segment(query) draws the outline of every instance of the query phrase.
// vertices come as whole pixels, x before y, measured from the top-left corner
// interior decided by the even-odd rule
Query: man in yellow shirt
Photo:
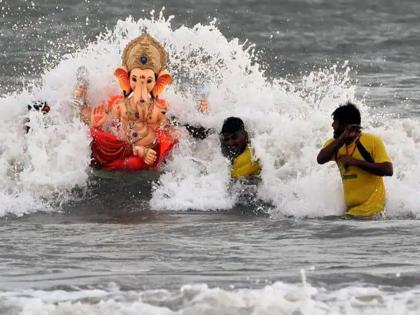
[[[347,207],[346,214],[353,217],[371,217],[383,211],[385,206],[385,188],[382,176],[393,176],[393,167],[392,162],[388,155],[382,140],[378,137],[369,133],[361,132],[361,118],[360,113],[356,106],[348,102],[347,104],[339,107],[332,113],[333,121],[332,126],[334,130],[334,137],[326,142],[317,157],[317,163],[323,164],[329,161],[335,161],[339,168],[342,179],[343,185],[345,203]]]
[[[220,134],[221,146],[223,155],[232,161],[231,176],[234,178],[249,176],[259,175],[261,168],[259,160],[254,157],[254,151],[249,141],[248,133],[246,132],[243,121],[239,118],[235,117],[230,117],[225,120]]]

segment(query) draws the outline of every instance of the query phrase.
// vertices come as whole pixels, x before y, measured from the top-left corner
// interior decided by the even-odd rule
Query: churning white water
[[[88,130],[78,119],[69,102],[76,79],[76,69],[81,65],[87,66],[90,81],[88,99],[90,105],[98,104],[120,91],[113,77],[113,70],[120,65],[121,53],[128,41],[146,31],[164,44],[169,53],[169,69],[174,78],[174,83],[163,95],[170,103],[169,113],[178,117],[181,121],[212,128],[217,132],[201,142],[195,141],[186,134],[174,151],[154,189],[151,205],[153,209],[185,210],[189,209],[210,210],[231,208],[235,202],[235,194],[229,190],[229,165],[220,153],[218,136],[223,120],[230,115],[243,118],[263,168],[257,195],[263,201],[272,205],[269,210],[272,215],[283,215],[319,217],[342,214],[343,208],[340,179],[335,165],[318,166],[315,158],[320,147],[332,134],[330,114],[337,106],[350,100],[358,104],[362,112],[362,123],[366,131],[378,134],[383,138],[395,165],[394,177],[385,179],[388,190],[387,212],[390,217],[417,216],[420,212],[417,193],[420,189],[420,162],[416,154],[420,148],[420,123],[410,118],[402,119],[382,108],[370,109],[363,99],[356,99],[357,84],[352,79],[351,65],[346,62],[327,68],[317,69],[293,82],[280,78],[266,78],[263,68],[268,66],[258,56],[258,48],[235,39],[229,40],[220,32],[215,23],[176,28],[171,25],[172,17],[165,18],[162,13],[157,18],[119,20],[114,29],[102,34],[84,48],[62,56],[58,65],[41,73],[41,83],[2,97],[0,101],[1,118],[0,129],[1,145],[0,149],[1,197],[0,215],[13,214],[18,215],[42,209],[53,211],[60,208],[61,203],[76,197],[74,192],[86,189],[90,171],[89,165],[90,157]],[[24,133],[22,125],[27,113],[26,104],[36,100],[45,100],[53,108],[47,116],[37,113],[29,113],[31,130],[29,134]],[[209,113],[198,113],[197,105],[202,96],[207,97],[210,104]]]

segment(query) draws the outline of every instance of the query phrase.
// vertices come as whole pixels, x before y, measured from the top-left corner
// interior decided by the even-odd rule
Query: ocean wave
[[[41,78],[42,84],[0,98],[1,123],[0,132],[0,183],[2,199],[8,200],[0,206],[0,217],[8,214],[19,215],[43,209],[58,210],[62,204],[75,198],[75,191],[88,190],[91,171],[89,167],[90,153],[88,132],[69,105],[77,67],[84,64],[90,72],[89,103],[96,104],[119,92],[112,72],[120,63],[120,55],[128,41],[146,31],[163,43],[168,50],[170,59],[169,68],[175,80],[164,96],[170,103],[169,114],[174,114],[183,121],[219,130],[224,119],[229,116],[240,116],[244,120],[263,168],[256,198],[272,205],[269,212],[274,216],[319,217],[342,214],[344,209],[340,179],[335,165],[323,166],[316,165],[316,154],[325,140],[331,136],[331,113],[338,105],[350,100],[356,102],[362,111],[363,125],[370,132],[377,133],[384,139],[395,166],[395,176],[385,179],[388,190],[387,212],[389,217],[418,216],[420,211],[416,193],[420,188],[420,162],[416,155],[420,148],[420,125],[417,119],[399,119],[380,108],[372,109],[361,99],[356,98],[357,85],[347,62],[316,69],[293,83],[281,78],[267,79],[263,69],[269,66],[259,56],[257,47],[245,41],[225,38],[214,22],[187,27],[172,27],[173,16],[166,18],[162,12],[155,17],[120,20],[113,29],[100,35],[84,48],[60,57],[58,65],[45,71]],[[238,197],[229,190],[229,165],[220,153],[218,136],[214,134],[199,144],[185,134],[166,165],[160,179],[154,183],[150,208],[185,211],[191,209],[207,211],[232,208]],[[28,116],[26,104],[39,99],[47,100],[52,109],[47,118],[37,113],[29,113],[31,131],[27,135],[22,128],[24,119]],[[204,85],[210,106],[209,113],[205,116],[197,111],[197,103]]]
[[[366,286],[352,286],[331,290],[312,286],[306,283],[294,284],[277,282],[255,289],[236,289],[233,285],[230,289],[210,288],[205,284],[185,285],[173,292],[165,290],[123,291],[114,283],[105,288],[81,289],[75,288],[47,291],[38,290],[6,291],[0,292],[0,306],[2,314],[31,315],[58,315],[62,314],[111,315],[121,315],[154,314],[158,315],[193,314],[197,315],[204,314],[208,315],[233,314],[253,315],[288,314],[316,315],[333,314],[365,314],[400,315],[418,314],[420,307],[420,288],[407,289],[399,292],[388,291],[384,289]]]

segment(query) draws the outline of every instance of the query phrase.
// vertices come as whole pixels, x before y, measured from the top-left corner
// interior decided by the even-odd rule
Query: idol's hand
[[[144,157],[143,157],[146,164],[147,165],[151,166],[152,165],[156,162],[157,158],[157,153],[155,150],[147,148],[145,148],[144,151]]]
[[[87,88],[85,86],[81,85],[77,85],[74,89],[73,94],[74,98],[78,100],[84,100],[86,96],[87,92]]]
[[[199,107],[199,111],[203,113],[207,113],[208,111],[208,101],[204,99],[200,101]]]
[[[99,105],[95,107],[94,107],[91,114],[91,123],[92,127],[97,128],[102,126],[106,120],[107,116],[104,105]]]

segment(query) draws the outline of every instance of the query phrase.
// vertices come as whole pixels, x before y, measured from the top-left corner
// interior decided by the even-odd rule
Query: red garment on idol
[[[152,166],[148,166],[141,157],[133,155],[133,148],[131,144],[118,138],[114,135],[110,133],[97,128],[91,128],[90,132],[92,140],[91,144],[92,156],[96,163],[106,170],[114,171],[118,170],[125,171],[137,171],[145,169],[158,169],[164,160],[170,152],[176,141],[167,131],[159,130],[156,133],[156,144],[152,149],[156,151],[158,157],[156,162]],[[107,103],[108,109],[110,111],[116,100],[123,98],[124,97],[117,95],[117,96],[112,96]],[[164,100],[157,100],[160,105],[167,103]]]
[[[159,130],[156,133],[157,144],[153,148],[157,153],[158,157],[156,162],[151,166],[146,165],[143,158],[133,155],[132,145],[129,143],[121,140],[112,134],[99,129],[92,128],[90,131],[92,139],[91,147],[93,159],[103,168],[107,170],[114,171],[118,170],[125,171],[137,171],[145,169],[158,169],[171,150],[175,143],[174,139],[172,137],[167,131]]]

